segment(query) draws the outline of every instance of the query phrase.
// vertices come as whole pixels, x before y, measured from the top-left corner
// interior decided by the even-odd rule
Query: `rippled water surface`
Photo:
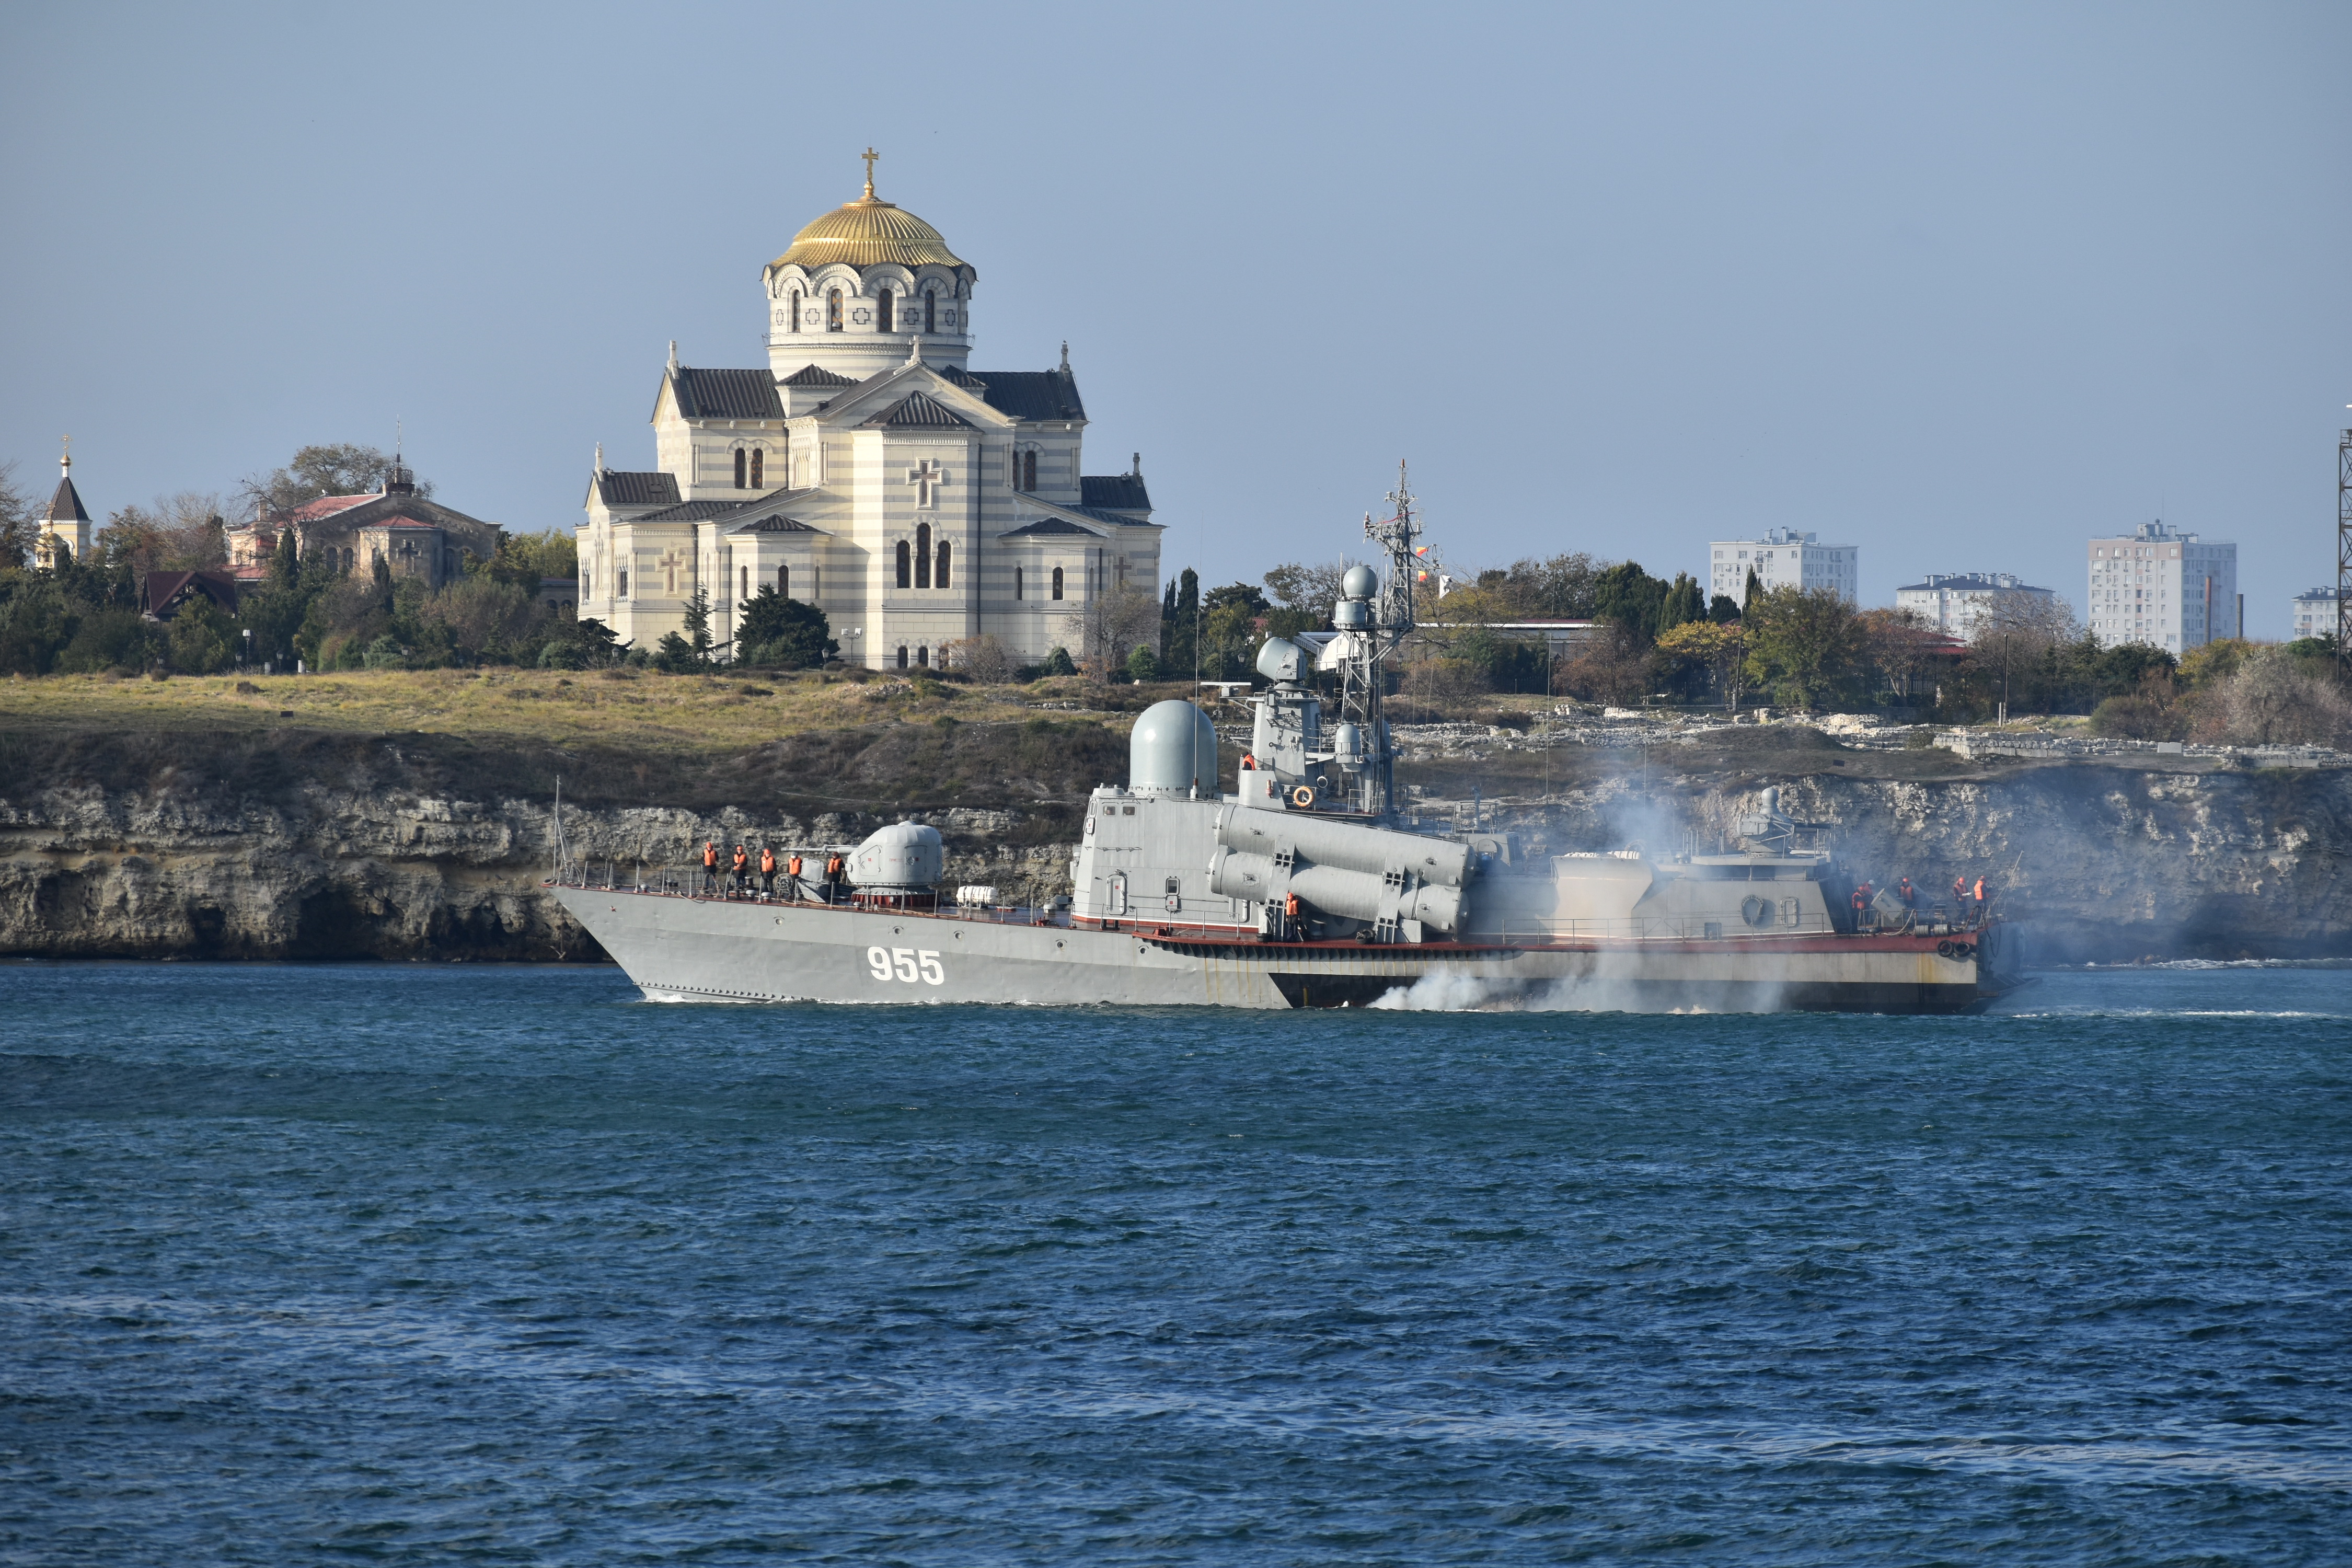
[[[2352,1556],[2352,973],[2339,969],[2184,969],[2047,975],[1994,1016],[1962,1019],[697,1007],[648,1005],[612,970],[0,966],[0,1563],[2343,1563]]]

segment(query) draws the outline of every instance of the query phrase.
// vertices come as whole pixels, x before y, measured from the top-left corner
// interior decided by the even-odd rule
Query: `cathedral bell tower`
[[[975,270],[952,252],[936,228],[877,195],[872,175],[876,154],[869,147],[864,195],[801,228],[787,250],[764,268],[762,280],[769,305],[771,369],[779,381],[811,364],[856,381],[904,363],[918,350],[923,361],[940,368],[964,369],[971,348],[970,312]]]

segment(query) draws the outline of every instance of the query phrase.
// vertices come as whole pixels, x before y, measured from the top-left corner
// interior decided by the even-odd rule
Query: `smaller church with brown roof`
[[[232,574],[247,585],[265,578],[283,528],[293,528],[299,558],[307,563],[321,559],[339,574],[373,574],[374,561],[383,559],[394,578],[420,580],[430,592],[458,578],[467,553],[487,561],[495,553],[504,529],[443,506],[418,494],[413,472],[395,459],[377,493],[319,498],[279,519],[262,518],[225,530]]]

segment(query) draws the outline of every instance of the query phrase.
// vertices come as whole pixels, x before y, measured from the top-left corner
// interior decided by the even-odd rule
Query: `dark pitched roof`
[[[160,620],[168,619],[187,598],[202,595],[227,613],[235,614],[238,598],[238,583],[227,570],[150,572],[141,582],[141,610]]]
[[[681,495],[675,476],[666,472],[650,472],[603,470],[595,477],[600,499],[608,506],[677,505]]]
[[[866,426],[941,428],[971,428],[970,423],[942,405],[920,392],[910,394],[893,407],[865,421]]]
[[[808,495],[813,486],[795,490],[777,490],[750,496],[742,500],[702,500],[688,502],[633,520],[639,522],[667,522],[713,521],[740,516]]]
[[[773,516],[735,525],[729,531],[738,533],[800,531],[814,532],[821,531],[812,525],[795,519],[780,516]]]
[[[55,522],[79,522],[91,521],[68,475],[61,479],[44,519]]]
[[[972,373],[978,384],[971,386],[993,407],[1017,419],[1035,421],[1084,420],[1086,415],[1072,374],[1059,369],[1043,372],[1002,372]]]
[[[684,503],[634,520],[639,522],[667,522],[708,521],[738,511],[755,502],[701,500]]]
[[[1100,537],[1092,531],[1066,519],[1058,518],[1047,518],[1008,531],[997,537],[1003,538],[1045,535],[1082,535],[1089,537]]]
[[[1108,476],[1082,476],[1081,480],[1082,503],[1088,507],[1117,510],[1150,511],[1151,506],[1143,479],[1138,473]]]
[[[679,369],[671,374],[681,415],[685,417],[781,420],[785,416],[773,376],[768,370]]]
[[[1123,527],[1150,526],[1145,521],[1133,516],[1083,505],[1073,506],[1064,505],[1061,510],[1097,521],[1115,526]]]
[[[782,379],[782,384],[793,387],[845,386],[855,384],[854,379],[812,363]]]

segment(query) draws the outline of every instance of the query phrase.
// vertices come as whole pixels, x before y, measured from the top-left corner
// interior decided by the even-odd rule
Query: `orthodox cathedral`
[[[1124,475],[1081,475],[1081,443],[1087,417],[1065,346],[1059,366],[1041,371],[969,371],[975,271],[928,223],[875,195],[869,149],[864,195],[809,223],[763,271],[769,365],[750,370],[688,367],[672,346],[652,411],[656,467],[649,472],[607,469],[600,447],[578,531],[578,610],[641,648],[682,629],[691,595],[707,594],[713,640],[728,644],[743,605],[765,585],[825,611],[845,661],[878,668],[934,665],[947,644],[990,633],[1027,661],[1077,643],[1087,605],[1120,589],[1158,592],[1160,540],[1138,459]]]

